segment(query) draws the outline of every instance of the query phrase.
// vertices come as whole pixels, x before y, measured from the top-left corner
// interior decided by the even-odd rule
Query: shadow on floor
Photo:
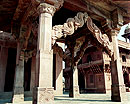
[[[77,101],[90,102],[90,101],[93,102],[113,102],[110,100],[94,100],[82,99],[69,99],[59,98],[61,99],[56,98],[53,100],[60,101],[72,101],[77,102],[75,101],[79,102]]]

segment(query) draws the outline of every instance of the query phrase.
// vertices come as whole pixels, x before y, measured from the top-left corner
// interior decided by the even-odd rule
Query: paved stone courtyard
[[[109,94],[82,94],[81,93],[80,98],[72,99],[74,98],[70,98],[69,99],[68,94],[64,94],[63,96],[56,96],[55,99],[54,104],[130,104],[130,92],[127,92],[128,101],[126,102],[121,102],[123,103],[119,102],[112,102],[111,99],[111,95]],[[32,104],[32,98],[25,98],[25,101],[21,103],[16,103],[19,104]],[[10,102],[10,99],[5,99],[7,100],[0,99],[0,104],[12,104],[8,102]]]

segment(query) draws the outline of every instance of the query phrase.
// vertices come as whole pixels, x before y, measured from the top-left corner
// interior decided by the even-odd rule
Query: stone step
[[[12,92],[0,92],[0,99],[11,99],[12,97]],[[32,92],[30,91],[25,91],[24,94],[25,99],[27,97],[32,97]]]

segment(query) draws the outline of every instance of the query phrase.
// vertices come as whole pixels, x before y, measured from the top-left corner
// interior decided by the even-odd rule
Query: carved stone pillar
[[[16,64],[15,75],[14,86],[13,95],[12,102],[14,103],[18,103],[24,101],[24,85],[23,87],[24,83],[24,52],[25,51],[21,50],[20,45],[18,42],[17,49],[17,59],[16,63],[18,64]]]
[[[126,89],[124,83],[123,75],[122,66],[120,60],[119,51],[117,38],[117,34],[118,34],[116,30],[112,30],[111,33],[112,41],[113,45],[113,49],[114,53],[112,57],[111,66],[112,71],[111,72],[112,80],[112,84],[111,88],[112,92],[111,95],[112,93],[111,99],[114,101],[123,101],[127,100],[126,95]]]
[[[8,48],[4,47],[1,47],[0,58],[0,92],[4,92],[5,78],[6,72],[6,68],[8,55]]]
[[[38,8],[39,14],[39,21],[38,36],[37,47],[36,64],[36,88],[34,88],[33,95],[33,104],[53,104],[54,96],[54,88],[52,86],[52,81],[53,69],[52,71],[53,65],[53,50],[51,48],[51,44],[52,26],[52,17],[55,11],[55,10],[54,6],[50,5],[46,3],[41,3]]]

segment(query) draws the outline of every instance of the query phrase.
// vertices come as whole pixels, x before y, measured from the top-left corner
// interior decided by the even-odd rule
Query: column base
[[[127,101],[126,90],[125,85],[112,85],[111,88],[112,92],[111,95],[112,93],[111,99],[112,101],[116,101],[120,102]]]
[[[33,89],[33,104],[53,104],[54,102],[54,88],[45,88],[37,87]]]
[[[12,99],[12,103],[17,103],[25,101],[24,100],[24,87],[15,87],[14,90]]]
[[[73,86],[73,93],[70,89],[69,97],[78,98],[80,96],[79,91],[79,86]]]

